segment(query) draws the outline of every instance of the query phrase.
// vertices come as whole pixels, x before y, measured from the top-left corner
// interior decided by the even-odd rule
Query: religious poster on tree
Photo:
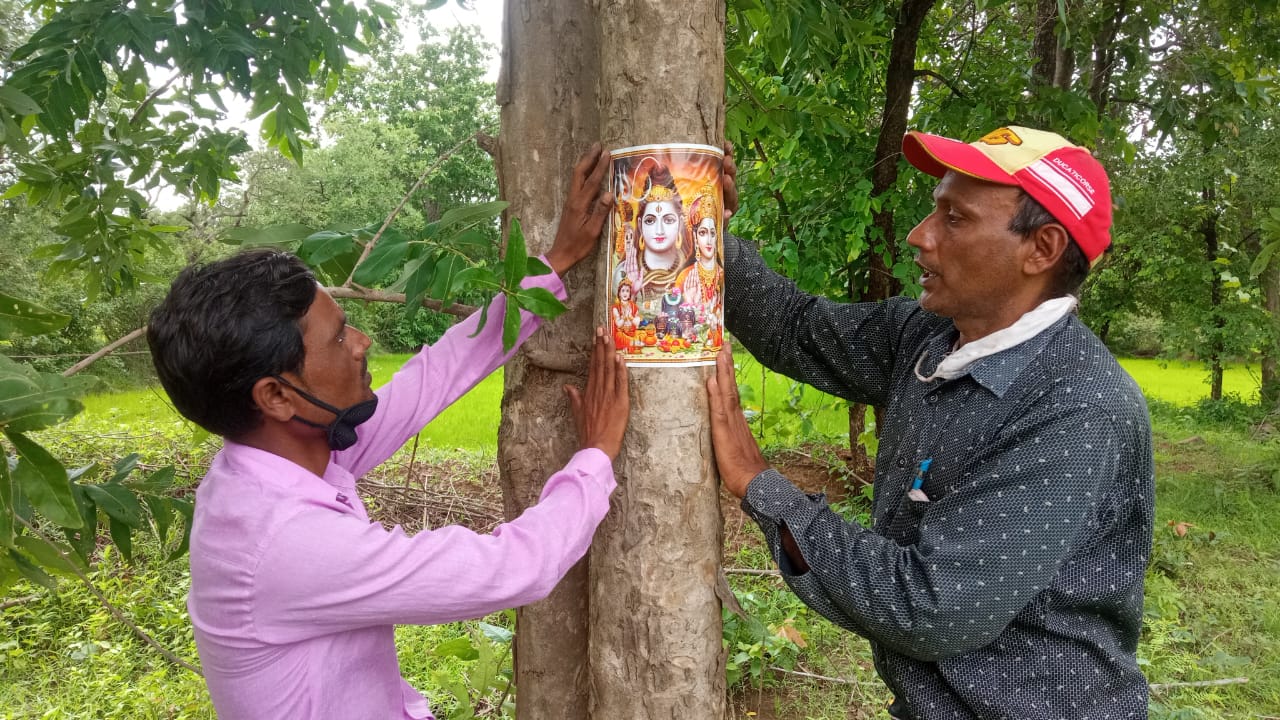
[[[720,178],[724,152],[712,146],[691,144],[662,144],[623,148],[611,152],[611,189],[617,200],[608,238],[608,322],[617,350],[624,353],[630,366],[685,366],[711,364],[723,342],[722,188]]]

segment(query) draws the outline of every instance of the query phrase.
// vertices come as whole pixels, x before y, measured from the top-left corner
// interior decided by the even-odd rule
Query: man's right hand
[[[612,339],[607,336],[603,328],[597,328],[591,356],[588,377],[585,392],[571,385],[563,386],[569,397],[582,448],[595,447],[606,453],[611,460],[617,457],[629,419],[630,404],[627,369],[623,356],[614,351]]]

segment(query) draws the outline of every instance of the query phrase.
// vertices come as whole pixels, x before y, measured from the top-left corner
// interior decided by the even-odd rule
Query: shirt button
[[[906,464],[904,457],[898,457],[896,461],[897,468],[904,468]]]
[[[926,397],[926,401],[930,404],[935,404],[938,402],[939,398],[937,393],[932,393]]]

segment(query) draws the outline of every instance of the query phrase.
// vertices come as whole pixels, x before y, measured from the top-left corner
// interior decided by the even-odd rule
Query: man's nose
[[[908,233],[907,242],[911,247],[922,248],[930,242],[931,230],[930,224],[936,214],[932,213],[919,223]]]

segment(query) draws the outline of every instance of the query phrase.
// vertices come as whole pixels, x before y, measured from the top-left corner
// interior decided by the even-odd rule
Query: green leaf
[[[172,487],[177,470],[171,465],[157,470],[142,480],[135,480],[124,483],[128,488],[141,492],[152,493],[162,493]]]
[[[266,247],[291,248],[315,233],[313,229],[301,224],[286,224],[258,228],[242,227],[229,229],[222,238],[222,242],[243,247]]]
[[[525,239],[518,218],[511,221],[504,262],[505,289],[512,290],[517,289],[524,277],[527,264],[527,255]]]
[[[109,521],[109,530],[113,542],[119,549],[126,560],[132,562],[132,539],[131,535],[132,531],[130,526],[112,517]]]
[[[385,277],[405,260],[410,247],[402,235],[397,234],[395,238],[384,236],[378,242],[365,260],[357,266],[353,278],[354,282],[366,286],[373,285]]]
[[[35,115],[41,112],[40,106],[26,94],[8,85],[0,85],[0,103],[18,115]]]
[[[87,484],[81,486],[89,497],[113,520],[132,528],[142,527],[143,522],[143,511],[140,503],[133,493],[125,486],[115,483],[104,483],[102,484]]]
[[[520,290],[515,293],[516,302],[521,307],[539,316],[549,320],[553,319],[567,310],[566,306],[549,291],[543,288],[534,287]]]
[[[77,569],[82,570],[87,569],[84,564],[77,562],[79,560],[70,547],[28,535],[17,538],[17,546],[33,559],[38,566],[56,573],[66,575],[75,575]]]
[[[168,499],[153,495],[144,495],[143,499],[155,524],[157,535],[162,545],[167,543],[168,533],[171,523],[173,511]]]
[[[8,457],[0,457],[0,547],[14,547],[15,530],[14,486],[10,472]]]
[[[7,552],[9,557],[15,564],[19,572],[30,581],[50,590],[56,590],[57,584],[55,580],[41,570],[29,559],[24,555],[13,549],[8,549]]]
[[[496,218],[508,207],[509,203],[505,201],[493,201],[454,208],[444,213],[437,222],[438,228],[444,228],[456,225],[472,226],[476,224]]]
[[[467,661],[476,659],[479,655],[469,636],[460,636],[439,644],[433,649],[433,655],[444,658],[452,657]]]
[[[168,557],[169,560],[177,559],[188,552],[193,520],[194,508],[192,503],[188,501],[177,499],[170,499],[170,505],[184,517],[184,532],[183,537],[178,547],[171,552]]]
[[[510,644],[515,634],[509,629],[483,622],[479,622],[478,626],[481,632],[489,639],[494,642],[505,644]]]
[[[449,254],[440,259],[437,263],[428,294],[432,297],[438,299],[443,303],[448,303],[451,299],[453,290],[455,286],[455,279],[458,274],[464,271],[467,266],[466,261],[457,255]]]
[[[126,479],[137,466],[140,455],[135,452],[128,455],[118,460],[113,467],[113,474],[106,482],[118,483]]]
[[[540,258],[535,256],[529,256],[526,265],[525,276],[538,276],[550,274],[554,271]]]
[[[330,230],[313,233],[304,239],[298,253],[309,265],[319,265],[357,249],[356,242],[352,234]]]
[[[503,336],[502,334],[504,352],[510,352],[515,345],[518,339],[521,326],[521,316],[519,306],[509,298],[505,305],[505,312],[503,322]]]
[[[70,316],[55,312],[33,303],[15,298],[4,294],[0,294],[0,339],[8,339],[15,330],[29,336],[42,335],[60,330],[70,322]]]
[[[1250,266],[1249,273],[1251,277],[1258,277],[1266,270],[1280,245],[1280,241],[1276,241],[1263,246],[1258,255]]]
[[[5,434],[16,450],[19,460],[13,471],[18,486],[32,506],[48,519],[60,527],[76,529],[82,526],[83,522],[73,497],[70,483],[65,469],[48,451],[24,435],[6,429]]]
[[[73,492],[76,503],[83,521],[82,527],[78,529],[64,529],[64,535],[82,560],[87,563],[90,557],[96,549],[98,519],[96,506],[85,492],[83,486],[73,483]]]

